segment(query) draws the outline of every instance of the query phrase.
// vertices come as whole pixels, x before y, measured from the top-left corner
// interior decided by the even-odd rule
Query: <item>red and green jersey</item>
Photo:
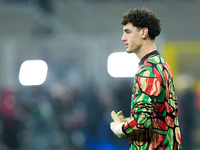
[[[140,67],[134,78],[134,83],[132,91],[131,115],[131,119],[125,123],[122,129],[129,136],[130,140],[130,150],[151,150],[155,149],[162,150],[176,150],[181,148],[181,140],[179,124],[178,119],[178,111],[176,91],[175,91],[172,74],[168,65],[166,62],[157,51],[153,51],[145,56],[140,62]]]

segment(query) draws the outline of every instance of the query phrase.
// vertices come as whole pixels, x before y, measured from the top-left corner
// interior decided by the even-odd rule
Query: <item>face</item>
[[[125,44],[127,53],[138,53],[142,45],[142,37],[141,30],[139,31],[136,26],[135,28],[132,24],[133,23],[129,23],[124,26],[123,27],[123,34],[121,39],[124,43]]]

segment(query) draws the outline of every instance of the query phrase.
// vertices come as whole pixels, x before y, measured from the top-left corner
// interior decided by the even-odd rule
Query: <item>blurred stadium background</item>
[[[109,55],[114,52],[121,52],[125,51],[124,45],[120,40],[122,33],[122,27],[120,23],[122,14],[130,8],[137,7],[146,7],[153,10],[161,18],[163,26],[162,34],[158,37],[157,42],[158,48],[170,65],[176,82],[178,96],[179,110],[179,115],[182,135],[183,147],[184,150],[195,150],[200,149],[200,76],[200,35],[198,30],[200,23],[200,0],[194,0],[118,0],[10,0],[0,0],[0,91],[1,95],[0,100],[0,150],[128,150],[128,141],[119,139],[112,134],[109,128],[110,120],[111,122],[110,113],[113,110],[123,110],[125,116],[129,116],[129,108],[132,83],[132,78],[114,78],[109,75],[107,71],[107,60]],[[47,62],[48,70],[46,81],[42,85],[32,86],[24,86],[19,83],[19,72],[21,64],[27,60],[39,60]]]

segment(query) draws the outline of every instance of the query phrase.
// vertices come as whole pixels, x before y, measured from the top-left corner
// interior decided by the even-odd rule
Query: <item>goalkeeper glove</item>
[[[116,111],[112,111],[111,114],[111,116],[114,122],[111,122],[110,124],[110,128],[115,135],[116,135],[120,138],[126,138],[127,136],[124,132],[123,134],[122,128],[124,124],[124,122],[122,122],[122,121],[119,117],[115,112]]]

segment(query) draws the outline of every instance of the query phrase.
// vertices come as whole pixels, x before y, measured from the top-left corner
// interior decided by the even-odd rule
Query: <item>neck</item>
[[[157,49],[156,47],[155,40],[147,40],[143,42],[143,44],[136,54],[139,59],[141,60],[144,56],[153,51]]]

